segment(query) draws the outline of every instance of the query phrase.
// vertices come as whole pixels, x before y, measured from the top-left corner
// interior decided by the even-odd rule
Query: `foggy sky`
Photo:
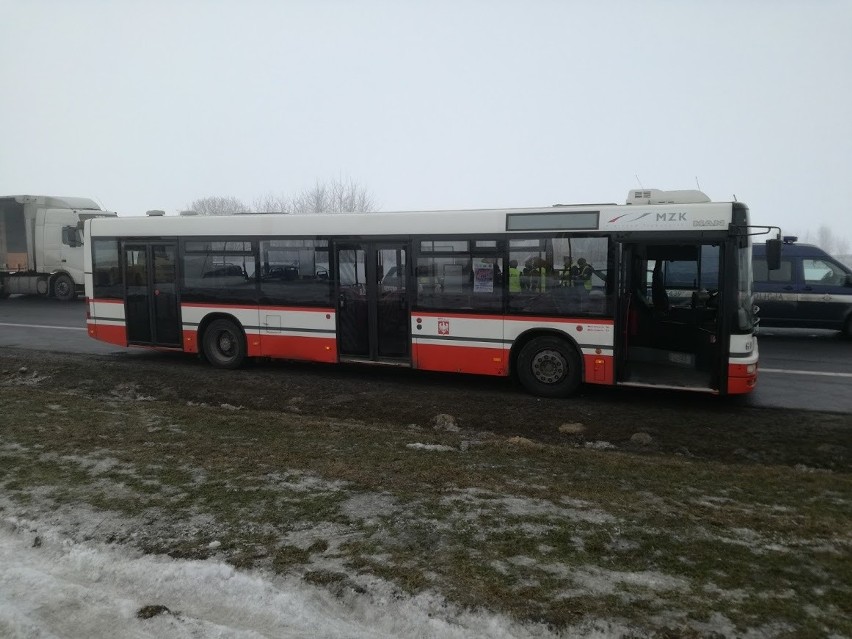
[[[93,197],[108,209],[135,216],[155,207],[174,213],[199,196],[234,195],[249,204],[264,193],[291,194],[330,178],[351,179],[369,189],[382,210],[538,206],[556,203],[623,202],[630,188],[701,189],[715,200],[737,199],[750,205],[753,223],[778,225],[799,235],[825,224],[852,242],[852,68],[852,1],[641,2],[497,1],[420,2],[96,1],[0,0],[0,195],[25,193]]]

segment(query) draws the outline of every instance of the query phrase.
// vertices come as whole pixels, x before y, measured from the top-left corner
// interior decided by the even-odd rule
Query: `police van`
[[[754,301],[758,308],[759,326],[831,329],[842,331],[846,337],[852,337],[852,271],[818,247],[807,244],[796,244],[796,237],[785,237],[781,248],[780,269],[770,271],[767,266],[766,245],[757,242],[753,246]]]

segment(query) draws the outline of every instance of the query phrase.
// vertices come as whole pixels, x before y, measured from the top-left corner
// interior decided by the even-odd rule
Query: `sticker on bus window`
[[[494,274],[495,266],[487,262],[476,262],[474,265],[474,293],[492,293],[494,290]]]

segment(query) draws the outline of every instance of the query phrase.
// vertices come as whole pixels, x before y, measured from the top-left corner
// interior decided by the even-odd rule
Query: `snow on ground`
[[[394,592],[386,583],[376,582],[367,595],[352,593],[340,597],[301,581],[253,571],[241,571],[216,560],[175,560],[161,556],[145,555],[122,546],[74,542],[53,529],[11,516],[0,521],[0,636],[19,639],[126,637],[140,638],[237,638],[278,637],[345,638],[408,637],[468,639],[478,637],[498,638],[551,636],[545,627],[516,624],[503,616],[456,610],[436,596],[405,597]],[[570,636],[597,637],[620,636],[625,629],[595,624],[570,630]],[[164,606],[170,611],[144,620],[136,613],[147,606]]]

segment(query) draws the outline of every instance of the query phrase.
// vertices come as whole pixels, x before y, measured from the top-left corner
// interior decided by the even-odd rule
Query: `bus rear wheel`
[[[229,320],[221,319],[212,322],[204,332],[203,343],[203,351],[206,358],[214,367],[228,369],[235,369],[241,366],[246,356],[246,346],[245,339],[239,327]]]
[[[533,339],[522,348],[517,359],[517,372],[519,380],[526,390],[535,395],[546,397],[563,397],[575,392],[581,381],[581,372],[580,359],[576,349],[565,341],[556,337],[548,336]]]

